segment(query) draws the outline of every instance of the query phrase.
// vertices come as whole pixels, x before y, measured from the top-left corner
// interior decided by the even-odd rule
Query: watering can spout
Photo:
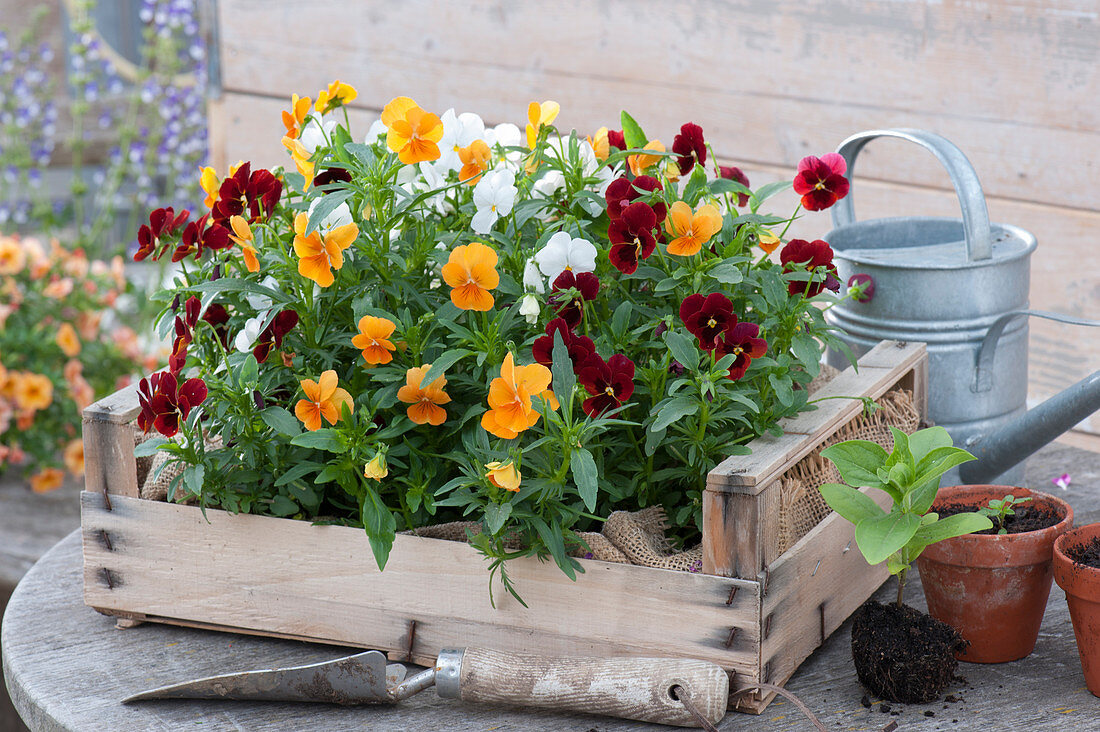
[[[1097,371],[1027,412],[1017,419],[986,435],[980,436],[965,447],[978,458],[959,467],[959,473],[962,483],[979,484],[987,483],[1026,458],[1100,408],[1100,371]]]

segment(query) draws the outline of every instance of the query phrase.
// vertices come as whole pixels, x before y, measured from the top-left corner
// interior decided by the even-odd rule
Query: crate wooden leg
[[[754,580],[765,567],[776,558],[779,532],[779,491],[777,486],[769,486],[756,493],[735,492],[728,489],[709,487],[703,492],[703,573]]]

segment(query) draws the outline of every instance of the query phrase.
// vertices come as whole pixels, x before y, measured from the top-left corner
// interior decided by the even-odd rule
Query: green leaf
[[[675,289],[678,283],[677,279],[673,277],[667,277],[658,282],[654,289],[654,292],[660,293]]]
[[[884,448],[876,443],[865,440],[849,440],[829,447],[821,451],[821,455],[833,462],[845,482],[854,487],[868,487],[883,488],[883,482],[877,474],[877,469],[884,465],[888,455]]]
[[[261,295],[270,299],[274,302],[289,304],[293,302],[290,296],[282,292],[252,281],[225,277],[212,281],[204,281],[192,284],[179,286],[179,290],[221,294],[225,292],[243,292],[257,295]]]
[[[154,455],[161,446],[170,442],[165,438],[161,436],[154,436],[137,445],[134,450],[134,457],[145,457]]]
[[[945,472],[958,465],[976,459],[972,454],[960,448],[950,447],[935,447],[917,464],[916,476],[912,482],[916,485],[921,485],[933,480],[937,481]]]
[[[819,487],[822,496],[831,509],[853,524],[858,524],[862,521],[883,516],[886,512],[880,507],[867,495],[852,487],[834,483],[826,483]]]
[[[933,449],[941,447],[950,447],[954,444],[948,432],[941,426],[934,426],[915,432],[909,436],[909,448],[914,458],[918,463],[928,455]]]
[[[646,433],[645,452],[647,456],[652,456],[655,452],[658,446],[663,443],[666,435],[666,430],[653,430],[651,427]]]
[[[567,424],[572,421],[573,398],[576,382],[573,365],[568,353],[568,349],[565,345],[560,331],[555,331],[553,338],[551,373],[552,373],[552,388],[562,410],[562,415]]]
[[[751,194],[750,208],[755,212],[763,202],[776,195],[784,191],[792,186],[792,180],[784,180],[770,183],[763,186],[759,189]]]
[[[553,557],[556,563],[569,578],[575,581],[576,576],[572,561],[571,563],[566,554],[560,527],[551,528],[543,519],[537,517],[532,520],[536,530]]]
[[[275,486],[282,486],[293,482],[300,479],[313,472],[317,471],[323,467],[321,464],[312,462],[304,462],[295,465],[277,478],[275,482]]]
[[[611,320],[612,331],[616,336],[620,336],[625,333],[629,323],[632,307],[630,301],[624,300],[615,310]]]
[[[655,431],[663,431],[672,424],[682,418],[696,413],[699,408],[699,401],[686,397],[676,397],[659,405],[656,417],[648,429]]]
[[[424,376],[421,381],[422,386],[426,387],[441,376],[443,376],[446,370],[463,358],[473,354],[473,351],[466,349],[453,349],[445,352],[434,360],[428,371]]]
[[[511,514],[512,508],[511,503],[498,504],[489,502],[484,508],[484,512],[486,528],[491,535],[497,535]]]
[[[285,496],[280,494],[273,497],[270,504],[269,509],[272,514],[276,516],[283,517],[290,516],[300,511],[299,506],[292,500]]]
[[[595,511],[598,488],[598,470],[592,455],[586,448],[578,448],[573,451],[570,461],[570,469],[580,495],[589,512]]]
[[[624,136],[624,140],[627,148],[640,149],[644,147],[648,139],[639,124],[625,110],[621,112],[620,118]]]
[[[343,203],[349,199],[354,192],[350,190],[342,190],[327,193],[320,197],[319,201],[309,215],[307,224],[306,235],[316,230],[322,221],[334,211]]]
[[[913,537],[913,541],[921,551],[925,547],[943,540],[992,528],[993,524],[989,517],[976,513],[960,513],[921,526]]]
[[[685,335],[674,330],[669,330],[664,335],[664,339],[674,359],[687,369],[694,370],[698,367],[699,359],[699,353],[693,337]]]
[[[272,406],[267,408],[260,412],[261,417],[266,424],[278,433],[290,437],[295,437],[301,434],[302,430],[299,421],[284,408],[277,406]]]
[[[362,522],[379,569],[384,570],[395,537],[396,521],[394,515],[382,502],[380,498],[373,488],[368,485],[364,485],[364,493],[360,501],[360,506]]]
[[[294,437],[291,441],[292,445],[303,447],[323,450],[336,453],[343,452],[343,446],[341,441],[337,432],[331,429],[323,428],[315,431],[306,432]]]
[[[814,337],[802,333],[794,335],[791,345],[791,349],[794,355],[802,365],[815,376],[820,367],[822,349],[818,341]]]
[[[201,495],[205,476],[205,467],[202,463],[195,465],[189,465],[183,472],[183,483],[190,492],[195,495]]]
[[[719,264],[708,271],[708,275],[721,283],[731,285],[740,284],[743,280],[743,274],[741,269],[735,264],[725,262]]]
[[[241,362],[238,374],[238,383],[242,389],[246,388],[257,383],[259,371],[258,363],[254,355],[250,351]]]
[[[855,530],[855,541],[869,564],[876,565],[885,560],[891,555],[901,550],[913,537],[921,525],[921,517],[910,513],[891,512],[878,517],[864,520],[857,524]]]

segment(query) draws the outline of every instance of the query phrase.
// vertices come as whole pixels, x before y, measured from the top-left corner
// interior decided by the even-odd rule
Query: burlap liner
[[[819,452],[827,446],[849,439],[871,440],[891,450],[890,425],[908,434],[917,429],[919,420],[911,392],[898,389],[889,392],[875,402],[881,408],[869,415],[863,414],[842,427],[780,477],[779,552],[785,552],[831,512],[817,489],[823,483],[840,481],[839,473]],[[674,553],[666,536],[667,520],[661,507],[651,507],[636,512],[616,511],[610,515],[600,532],[581,532],[577,535],[588,546],[573,549],[574,556],[612,562],[691,572],[701,572],[702,550],[700,546]],[[139,459],[139,479],[142,499],[166,501],[169,486],[183,468],[176,463],[162,469],[169,455],[159,451],[152,459]],[[482,530],[480,522],[462,521],[423,527],[405,533],[423,537],[464,542]],[[838,372],[827,365],[807,389],[812,393],[830,380]],[[182,486],[177,486],[176,502],[194,501]],[[221,446],[220,438],[207,443],[213,450]],[[136,432],[135,442],[143,441],[142,433]],[[512,548],[518,545],[515,541],[507,541]]]

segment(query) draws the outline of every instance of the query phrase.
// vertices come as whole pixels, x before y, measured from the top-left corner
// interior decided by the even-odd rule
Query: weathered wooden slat
[[[709,660],[741,674],[752,674],[757,665],[759,590],[755,582],[581,559],[585,572],[573,583],[554,565],[533,559],[510,562],[509,573],[529,607],[525,609],[497,584],[491,607],[486,561],[467,544],[398,535],[385,573],[377,570],[364,533],[356,529],[209,510],[149,501],[113,496],[113,511],[105,510],[101,496],[85,492],[82,497],[86,603],[97,609],[178,620],[409,654],[410,623],[415,622],[413,657],[433,656],[442,647],[471,645],[551,655],[668,655]],[[728,649],[725,643],[733,627],[739,629]],[[102,531],[111,537],[111,549],[102,540]]]
[[[309,21],[323,27],[370,27],[370,44],[351,34],[318,44],[310,37],[285,32],[301,20],[302,6],[288,1],[231,0],[219,4],[224,88],[288,99],[291,92],[312,96],[336,76],[356,85],[366,106],[406,94],[437,113],[451,106],[477,111],[490,120],[522,123],[529,99],[553,98],[562,103],[562,123],[587,131],[617,122],[619,109],[628,106],[647,130],[667,143],[688,115],[703,126],[719,153],[755,162],[792,165],[804,154],[823,151],[858,129],[902,125],[937,130],[960,145],[977,166],[987,190],[995,196],[1097,209],[1090,192],[1100,149],[1100,111],[1089,101],[1100,95],[1096,39],[1100,24],[1095,9],[1082,13],[1078,2],[869,3],[783,0],[771,3],[706,1],[672,10],[660,0],[613,0],[594,8],[581,0],[553,4],[482,2],[454,6],[429,0],[390,5],[343,0],[310,6]],[[868,176],[945,188],[946,177],[935,160],[921,151],[901,161],[885,142],[859,163]],[[721,79],[710,72],[716,67],[739,70]],[[572,19],[588,18],[582,30]]]
[[[131,385],[88,406],[83,413],[83,439],[85,458],[85,484],[88,491],[101,494],[100,501],[107,500],[103,497],[109,493],[136,497],[140,494],[137,482],[137,463],[134,454],[135,439],[133,423],[139,411],[136,385]]]

